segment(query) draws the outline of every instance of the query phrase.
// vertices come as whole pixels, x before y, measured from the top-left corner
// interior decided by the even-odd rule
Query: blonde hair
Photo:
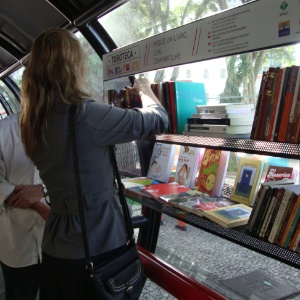
[[[78,104],[83,100],[91,96],[84,90],[85,66],[86,58],[80,42],[74,34],[64,29],[50,29],[39,35],[34,42],[30,53],[27,67],[23,74],[22,85],[22,105],[23,109],[21,119],[21,136],[27,155],[32,158],[37,148],[37,142],[42,138],[45,142],[44,134],[47,124],[47,119],[53,105],[54,97],[60,97],[64,102]]]

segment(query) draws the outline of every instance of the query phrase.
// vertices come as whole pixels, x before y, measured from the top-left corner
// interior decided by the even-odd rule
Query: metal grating
[[[298,268],[300,267],[300,254],[291,251],[257,238],[253,237],[248,234],[246,230],[246,226],[237,227],[233,229],[228,229],[221,226],[211,221],[204,218],[200,217],[170,206],[166,204],[162,204],[162,212],[173,217],[180,219],[194,226],[211,233],[231,241],[245,247],[268,256],[292,266]]]
[[[296,159],[300,159],[300,144],[294,144],[275,142],[258,141],[254,140],[246,139],[239,139],[217,138],[206,137],[196,136],[178,135],[172,134],[162,134],[155,137],[156,141],[166,143],[179,144],[183,144],[189,146],[202,147],[207,148],[218,149],[237,152],[244,152],[254,154],[260,154],[265,155],[282,157]]]

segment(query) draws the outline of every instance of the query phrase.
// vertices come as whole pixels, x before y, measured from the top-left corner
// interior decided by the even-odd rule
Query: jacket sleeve
[[[0,155],[0,209],[3,205],[4,207],[4,202],[10,195],[14,190],[15,189],[15,185],[10,184],[6,179],[6,170],[5,165]]]

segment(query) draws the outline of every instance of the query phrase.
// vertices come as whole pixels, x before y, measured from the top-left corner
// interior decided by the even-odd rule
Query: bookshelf
[[[230,11],[223,12],[217,15],[200,20],[163,33],[119,49],[104,56],[104,80],[108,81],[113,79],[177,65],[213,59],[219,57],[265,49],[275,48],[284,45],[289,45],[299,42],[299,35],[291,31],[289,35],[283,36],[278,28],[281,18],[277,10],[269,11],[269,5],[280,8],[281,2],[272,0],[250,2],[246,5]],[[247,233],[245,227],[226,229],[210,221],[166,205],[158,206],[154,199],[140,199],[142,204],[154,210],[182,220],[194,226],[253,250],[274,258],[296,268],[300,268],[300,254],[288,250],[251,236]],[[197,147],[219,149],[234,152],[241,152],[251,154],[256,154],[300,160],[300,145],[296,144],[245,139],[238,139],[218,138],[172,134],[162,134],[154,137],[149,143],[159,142]],[[233,41],[230,49],[224,50],[221,45],[216,44],[212,49],[208,47],[209,32],[214,30],[215,23],[221,28],[222,20],[234,19],[237,29],[240,21],[245,27],[240,27],[242,35]],[[115,67],[112,63],[116,57],[125,53],[137,53],[131,60],[140,61],[139,68],[123,73],[116,74],[109,71]],[[158,63],[149,50],[151,44],[155,48],[160,43],[160,50],[167,55],[174,57],[172,53],[174,49],[182,54],[176,58],[165,63]],[[291,27],[296,26],[299,19],[297,13],[293,9],[297,5],[296,1],[290,2],[289,16]],[[161,45],[163,41],[183,31],[186,33],[186,38],[180,42]],[[200,39],[199,32],[202,32],[201,41],[199,45],[202,51],[198,52],[190,51],[189,44],[193,45],[194,40]],[[224,185],[223,195],[229,197],[232,188]],[[147,155],[145,147],[140,156]],[[147,61],[143,64],[141,58],[147,57]],[[147,169],[147,165],[140,164],[142,169]],[[265,15],[266,11],[271,12],[267,19]],[[276,28],[275,32],[270,32],[271,28]],[[233,31],[230,36],[234,38]]]

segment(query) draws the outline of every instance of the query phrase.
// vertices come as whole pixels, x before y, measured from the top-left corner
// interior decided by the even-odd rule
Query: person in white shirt
[[[43,231],[46,218],[50,209],[46,203],[44,189],[35,167],[32,162],[26,155],[20,138],[19,129],[19,118],[20,114],[16,114],[0,120],[0,232],[0,259],[5,285],[5,294],[6,300],[35,300],[38,292],[40,281],[41,244]]]

